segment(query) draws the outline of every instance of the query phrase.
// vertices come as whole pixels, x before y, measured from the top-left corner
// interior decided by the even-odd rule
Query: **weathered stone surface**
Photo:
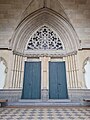
[[[22,18],[27,15],[34,11],[43,7],[44,1],[45,0],[32,0],[34,1],[28,0],[0,0],[0,41],[4,41],[2,42],[0,42],[1,44],[8,43],[12,36],[15,29],[19,23]],[[58,2],[55,0],[46,0],[46,6],[52,9],[53,9],[58,12],[63,12],[62,9],[63,8],[75,29],[78,35],[80,40],[82,40],[84,35],[84,39],[87,40],[88,40],[90,32],[90,31],[87,32],[86,28],[90,28],[90,0],[59,0],[59,2]],[[78,29],[82,31],[82,28],[85,29],[83,32],[79,32],[78,34]],[[60,1],[60,6],[59,4]],[[61,9],[60,7],[61,4]]]

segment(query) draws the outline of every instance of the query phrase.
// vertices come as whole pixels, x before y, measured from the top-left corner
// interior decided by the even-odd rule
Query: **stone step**
[[[26,106],[81,106],[81,104],[80,103],[76,103],[72,102],[69,100],[50,100],[46,101],[36,100],[19,100],[19,102],[8,103],[9,106],[23,106],[21,107]]]
[[[72,101],[69,99],[58,99],[60,100],[56,99],[58,100],[54,99],[52,99],[45,101],[47,100],[43,100],[37,99],[39,100],[34,100],[26,99],[28,100],[24,99],[20,99],[19,102],[23,103],[21,102],[32,103],[68,103]]]

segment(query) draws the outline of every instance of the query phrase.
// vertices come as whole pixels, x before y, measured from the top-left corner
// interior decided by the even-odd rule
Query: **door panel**
[[[65,62],[49,62],[49,98],[52,99],[67,99],[68,98],[67,89],[66,77]]]
[[[22,95],[22,99],[40,99],[41,97],[41,62],[25,62],[24,77],[23,88]]]

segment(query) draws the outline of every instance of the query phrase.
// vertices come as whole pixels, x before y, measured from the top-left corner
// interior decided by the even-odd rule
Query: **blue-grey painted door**
[[[67,87],[66,76],[65,62],[49,62],[49,98],[52,99],[67,99],[68,97]]]
[[[25,62],[24,73],[23,89],[22,92],[22,99],[40,99],[41,97],[41,62]]]

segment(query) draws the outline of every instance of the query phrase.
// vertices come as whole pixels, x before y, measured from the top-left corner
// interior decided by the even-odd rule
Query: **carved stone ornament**
[[[33,34],[30,39],[27,45],[27,48],[25,49],[30,50],[63,50],[63,46],[61,41],[59,37],[58,38],[58,34],[57,36],[56,33],[46,26],[43,26]]]
[[[5,67],[5,72],[6,74],[8,69],[6,61],[4,58],[0,57],[0,62],[3,62],[3,66],[4,64],[6,68]]]
[[[83,72],[85,75],[86,70],[85,72],[85,64],[86,66],[87,62],[90,62],[90,57],[87,57],[83,63]]]

